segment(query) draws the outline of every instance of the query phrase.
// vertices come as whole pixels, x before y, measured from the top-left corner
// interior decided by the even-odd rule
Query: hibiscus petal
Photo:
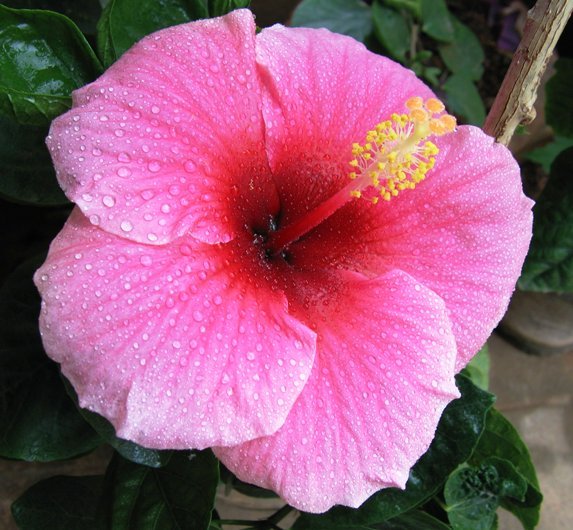
[[[153,448],[202,448],[215,444],[234,444],[275,432],[282,424],[310,374],[315,350],[316,334],[288,314],[284,295],[270,289],[241,251],[239,267],[233,247],[200,243],[192,238],[182,239],[164,247],[132,243],[93,227],[77,208],[52,246],[46,262],[34,276],[42,297],[41,329],[46,350],[53,359],[61,364],[64,375],[69,378],[78,393],[81,405],[106,416],[115,426],[119,436]]]
[[[304,511],[323,512],[335,504],[357,507],[375,491],[388,486],[404,487],[411,467],[429,446],[444,406],[458,395],[454,382],[455,343],[442,299],[404,273],[396,271],[379,278],[366,280],[353,273],[338,273],[336,277],[345,279],[347,285],[334,297],[330,296],[328,306],[320,305],[321,316],[317,315],[318,333],[317,355],[311,376],[283,426],[276,434],[233,447],[216,448],[215,452],[225,465],[241,479],[275,490],[290,504]]]
[[[353,39],[324,30],[275,26],[262,31],[257,38],[257,62],[262,84],[263,114],[266,126],[266,144],[269,160],[280,193],[282,222],[287,224],[338,190],[346,183],[353,142],[363,142],[366,132],[379,122],[404,109],[404,103],[411,96],[430,97],[433,92],[410,71],[386,58],[369,52],[364,46]]]
[[[519,166],[507,149],[475,127],[461,126],[457,131],[436,140],[440,148],[435,167],[415,190],[405,191],[385,204],[348,206],[336,214],[291,250],[292,258],[300,268],[337,265],[377,274],[397,268],[408,273],[440,296],[446,303],[458,348],[457,370],[463,368],[487,339],[505,312],[523,263],[531,237],[532,217],[532,201],[523,195]],[[315,251],[318,243],[322,250],[318,257]]]
[[[97,81],[75,92],[73,109],[54,121],[47,142],[53,157],[60,183],[69,198],[76,203],[94,224],[123,237],[143,243],[160,244],[188,233],[205,242],[226,242],[233,238],[243,226],[275,214],[278,207],[275,187],[270,177],[264,150],[264,126],[260,110],[260,90],[255,64],[255,27],[252,15],[248,10],[238,10],[225,17],[168,28],[145,38],[124,55]]]

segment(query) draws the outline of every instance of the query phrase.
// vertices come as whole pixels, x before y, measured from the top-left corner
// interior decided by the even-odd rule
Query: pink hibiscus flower
[[[75,92],[72,110],[54,121],[48,141],[62,188],[77,206],[35,278],[43,299],[41,327],[45,348],[77,390],[81,405],[103,415],[113,423],[119,436],[149,447],[178,449],[214,447],[215,453],[239,478],[275,490],[293,506],[318,513],[338,504],[357,506],[379,488],[405,485],[411,467],[429,446],[443,408],[458,395],[453,377],[480,348],[504,312],[525,255],[531,233],[531,202],[522,195],[518,167],[509,152],[474,126],[440,135],[454,126],[426,86],[400,65],[371,53],[354,40],[322,30],[271,27],[257,34],[251,12],[242,9],[222,18],[191,23],[157,32],[134,46],[97,81]],[[411,113],[390,118],[407,103]]]

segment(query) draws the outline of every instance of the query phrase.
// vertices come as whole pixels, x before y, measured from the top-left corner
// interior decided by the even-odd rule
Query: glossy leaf
[[[475,465],[491,456],[495,456],[509,461],[528,483],[524,501],[518,501],[514,499],[503,499],[501,505],[516,516],[522,523],[526,530],[533,530],[539,522],[540,506],[543,498],[539,489],[539,485],[534,466],[527,448],[519,434],[509,421],[497,410],[491,409],[488,414],[486,421],[486,427],[475,450],[471,460]]]
[[[156,468],[166,465],[171,455],[171,451],[160,451],[143,447],[133,442],[126,440],[117,437],[113,425],[103,417],[86,409],[80,408],[78,402],[77,395],[70,382],[64,379],[65,386],[68,393],[76,405],[80,414],[91,426],[99,435],[101,439],[113,447],[121,456],[130,461],[142,465]]]
[[[421,0],[379,0],[385,4],[397,10],[404,10],[409,12],[417,19],[421,19]]]
[[[571,176],[573,169],[573,146],[561,153],[553,163],[548,183],[534,208],[534,219],[533,236],[529,252],[526,258],[519,284],[522,289],[526,290],[548,292],[552,291],[561,292],[568,292],[573,291],[573,180]]]
[[[485,108],[483,102],[475,85],[471,79],[462,74],[453,74],[446,82],[443,86],[443,90],[446,92],[448,109],[455,114],[464,118],[464,122],[479,126],[485,121]]]
[[[10,117],[24,124],[35,125],[46,125],[55,117],[68,109],[71,104],[71,92],[91,81],[101,73],[101,67],[91,48],[76,25],[65,16],[47,11],[19,10],[11,9],[0,5],[0,49],[4,50],[0,57],[0,114]]]
[[[422,22],[422,31],[436,40],[442,42],[452,42],[455,38],[455,33],[452,18],[447,7],[445,0],[420,0],[420,14]]]
[[[97,32],[98,52],[106,68],[120,57],[130,47],[146,35],[163,28],[203,18],[207,18],[209,14],[205,0],[109,0],[98,23]]]
[[[362,42],[373,30],[370,6],[361,0],[303,0],[292,15],[291,26],[303,26],[317,28],[326,28],[332,31],[350,36]]]
[[[57,181],[50,156],[45,144],[45,138],[47,134],[47,127],[37,127],[21,125],[10,119],[0,117],[0,195],[9,201],[41,205],[53,205],[64,204],[68,202]]]
[[[139,529],[154,530],[177,528],[188,530],[207,530],[210,524],[216,488],[219,477],[217,461],[210,450],[196,453],[186,452],[174,452],[167,465],[156,469],[136,464],[116,455],[109,466],[106,476],[105,496],[102,505],[105,516],[106,528],[117,530]]]
[[[556,134],[573,138],[573,90],[570,89],[573,85],[573,58],[567,57],[562,57],[555,64],[556,74],[548,80],[546,87],[546,103],[545,107],[547,123],[553,128]]]
[[[462,397],[449,404],[441,418],[435,437],[430,447],[411,470],[405,490],[391,488],[383,490],[371,497],[358,509],[336,507],[322,515],[303,514],[295,523],[292,530],[347,530],[355,526],[361,528],[379,524],[404,513],[420,505],[437,492],[454,469],[469,458],[477,443],[484,428],[486,414],[493,404],[494,396],[479,389],[466,377],[458,376],[456,381]]]
[[[105,526],[98,521],[97,512],[98,502],[103,490],[103,476],[56,476],[41,481],[33,486],[14,502],[12,506],[12,513],[19,530],[106,530]]]
[[[478,39],[469,27],[460,22],[457,18],[450,16],[454,31],[452,41],[445,44],[441,44],[438,48],[441,57],[449,70],[455,74],[459,74],[471,80],[476,81],[480,79],[483,73],[483,62],[485,57],[483,49]]]
[[[43,350],[38,329],[38,318],[40,306],[39,296],[32,282],[32,275],[43,260],[35,259],[23,264],[10,275],[0,290],[0,455],[10,458],[41,462],[64,459],[88,452],[100,444],[100,438],[82,418],[65,391],[60,378],[58,366],[47,358]]]
[[[95,34],[96,24],[101,12],[101,6],[99,0],[3,0],[2,3],[8,7],[20,9],[37,9],[55,11],[66,16],[75,22],[84,34]]]
[[[558,155],[567,148],[573,146],[573,138],[569,138],[561,136],[556,136],[551,142],[541,147],[535,149],[525,154],[525,159],[541,165],[544,171],[548,174],[550,173],[551,165]]]
[[[464,369],[464,373],[480,388],[487,391],[489,386],[490,359],[487,342],[478,352],[470,362]]]
[[[385,6],[376,1],[373,5],[372,11],[375,34],[378,39],[390,56],[402,62],[406,62],[406,55],[410,49],[411,29],[403,16],[393,9]]]
[[[208,8],[210,17],[216,17],[224,15],[236,9],[245,8],[249,6],[251,0],[208,0]]]
[[[417,510],[413,510],[405,514],[392,519],[380,525],[376,525],[376,530],[451,530],[450,526],[442,522],[425,512]]]
[[[444,493],[448,518],[454,530],[491,530],[495,520],[496,511],[503,498],[512,498],[523,501],[527,487],[526,481],[510,462],[496,457],[491,457],[484,461],[477,467],[464,465],[457,469],[450,477],[446,483]]]

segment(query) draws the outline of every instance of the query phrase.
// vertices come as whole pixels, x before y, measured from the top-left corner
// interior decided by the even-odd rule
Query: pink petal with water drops
[[[312,318],[318,329],[317,354],[311,376],[283,426],[276,434],[233,447],[215,449],[215,453],[229,469],[241,479],[276,491],[292,506],[308,512],[324,512],[336,503],[356,507],[381,487],[404,487],[411,467],[429,446],[444,407],[459,394],[454,383],[455,343],[442,299],[404,273],[396,271],[370,281],[352,273],[339,273],[332,283],[346,280],[346,286],[327,295],[328,305],[316,304]]]
[[[255,27],[252,15],[248,10],[238,10],[225,17],[173,27],[148,36],[127,52],[95,82],[75,92],[73,109],[53,122],[48,142],[60,183],[69,198],[77,204],[93,223],[112,233],[143,243],[160,244],[188,233],[205,242],[229,241],[245,225],[277,213],[278,206],[275,187],[270,178],[265,155],[263,125],[260,109],[260,91],[255,65]]]
[[[217,444],[234,444],[274,432],[281,426],[310,373],[315,350],[315,333],[287,313],[285,297],[266,284],[255,260],[250,260],[245,252],[225,246],[212,246],[187,237],[165,247],[130,243],[95,227],[76,209],[61,233],[53,242],[47,262],[36,272],[35,281],[42,295],[41,331],[47,354],[61,364],[63,373],[71,381],[79,396],[81,405],[105,416],[113,423],[119,436],[149,447],[174,449],[201,448]]]
[[[349,170],[348,162],[353,158],[351,151],[353,142],[363,142],[366,131],[396,112],[402,112],[404,103],[411,96],[431,97],[432,93],[411,71],[386,58],[372,53],[354,39],[324,30],[274,26],[262,31],[257,38],[257,60],[262,86],[263,113],[266,126],[266,146],[272,171],[281,197],[283,223],[287,224],[340,189],[346,183]]]
[[[435,167],[415,190],[403,192],[389,202],[356,209],[349,207],[338,213],[298,244],[296,249],[297,265],[301,267],[330,267],[332,263],[364,271],[403,270],[440,296],[446,302],[458,348],[457,370],[462,369],[487,339],[505,312],[529,245],[532,222],[532,201],[523,195],[519,167],[508,150],[474,127],[461,126],[457,132],[435,140],[440,148]],[[314,250],[319,243],[323,250],[318,256]]]

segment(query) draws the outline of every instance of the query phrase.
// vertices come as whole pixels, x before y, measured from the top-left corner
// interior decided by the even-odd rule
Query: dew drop
[[[148,167],[149,171],[155,173],[161,170],[161,165],[158,161],[154,160],[149,163],[147,167]]]
[[[115,201],[114,197],[110,196],[111,195],[107,195],[102,198],[102,201],[105,206],[110,208],[114,206],[115,205]]]
[[[197,322],[201,322],[203,319],[203,314],[199,311],[197,310],[193,312],[193,319]]]
[[[129,232],[133,230],[133,226],[131,222],[126,220],[125,220],[121,222],[120,227],[124,232]]]
[[[131,171],[128,168],[124,167],[120,167],[117,171],[117,175],[122,178],[126,178],[130,176],[131,175]]]
[[[184,167],[185,171],[189,172],[190,173],[194,172],[196,168],[196,164],[191,160],[189,160],[185,162]]]

